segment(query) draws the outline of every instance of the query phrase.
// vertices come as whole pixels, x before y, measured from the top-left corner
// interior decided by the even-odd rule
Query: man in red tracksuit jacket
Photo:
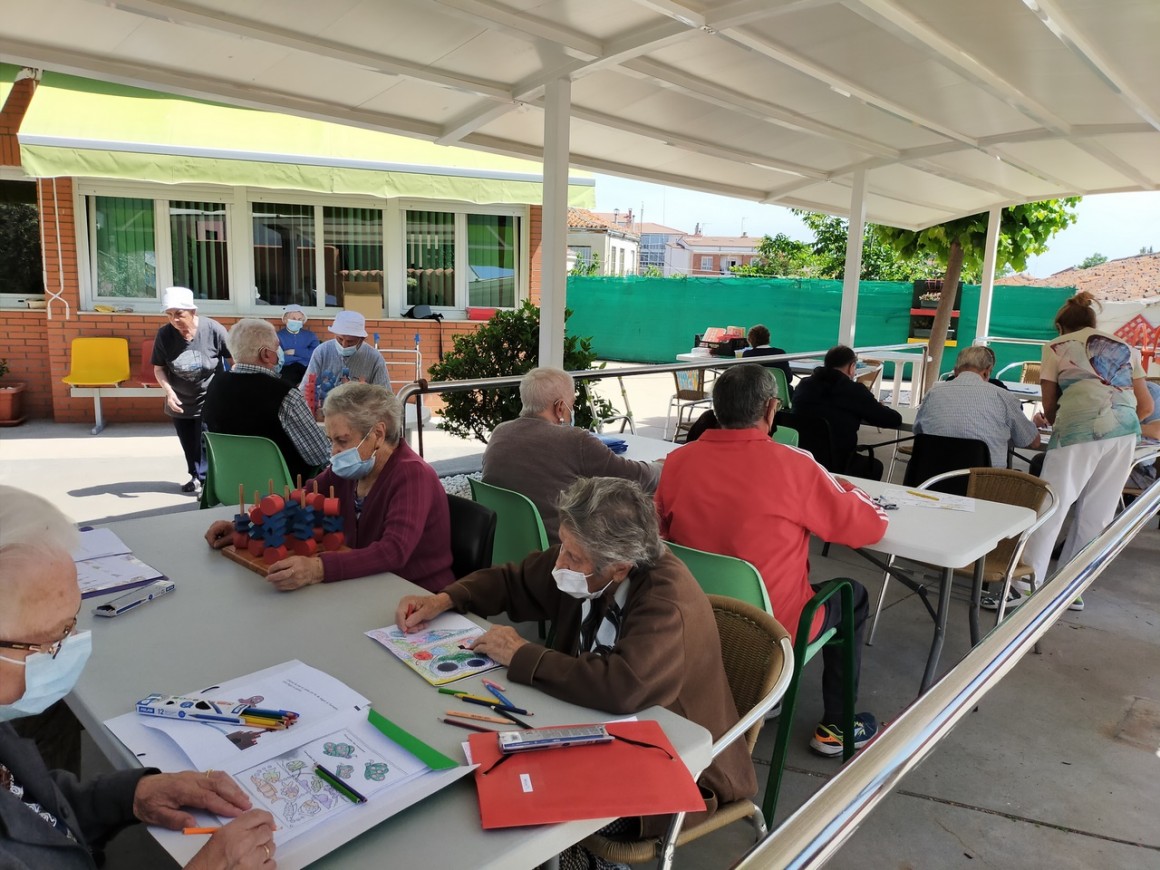
[[[713,409],[722,428],[706,431],[699,440],[668,454],[655,497],[663,536],[674,543],[743,559],[755,565],[764,580],[776,619],[795,635],[802,611],[815,591],[809,581],[808,548],[811,533],[826,541],[853,547],[867,546],[881,540],[889,522],[886,514],[861,490],[828,474],[807,452],[776,443],[768,436],[778,405],[775,381],[762,366],[746,364],[732,367],[719,377],[713,388]],[[820,754],[837,757],[842,751],[841,716],[843,712],[841,651],[837,646],[825,647],[823,683],[824,715],[811,740],[811,747]],[[856,686],[860,661],[862,630],[868,614],[868,597],[864,586],[854,582]],[[811,638],[840,623],[840,601],[836,595],[819,611],[810,630]],[[877,732],[878,724],[870,713],[858,713],[855,720],[855,747],[860,749]]]

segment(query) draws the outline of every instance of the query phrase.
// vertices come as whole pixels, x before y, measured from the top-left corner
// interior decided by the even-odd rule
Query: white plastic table
[[[924,693],[933,681],[943,643],[949,615],[950,595],[954,569],[976,564],[971,596],[971,639],[974,644],[978,637],[978,605],[981,593],[981,561],[1003,539],[1017,535],[1034,524],[1036,514],[1027,508],[974,499],[974,512],[945,510],[902,505],[888,512],[890,523],[882,540],[858,552],[885,570],[886,564],[870,554],[879,553],[920,562],[940,568],[940,585],[937,612],[933,612],[935,628],[920,689]],[[894,484],[852,477],[845,477],[873,497],[906,493],[910,488]],[[893,568],[892,573],[913,588],[912,581]]]
[[[134,702],[154,691],[181,692],[298,658],[341,680],[370,699],[376,709],[444,754],[462,760],[461,744],[469,732],[438,723],[435,716],[453,703],[362,632],[390,624],[400,596],[421,590],[399,577],[386,574],[278,593],[257,575],[209,549],[202,537],[211,520],[231,517],[232,508],[220,508],[113,523],[110,527],[145,561],[177,582],[176,592],[115,619],[92,618],[92,608],[105,599],[85,599],[78,621],[79,629],[92,629],[94,653],[68,703],[100,749],[118,769],[141,764],[103,725],[103,721],[133,709]],[[608,819],[489,831],[481,829],[475,784],[469,775],[331,852],[311,867],[517,868],[537,866],[607,823]],[[535,713],[536,726],[609,720],[609,715],[553,699],[535,689],[506,682],[503,670],[490,674],[509,688],[509,695]],[[659,721],[690,770],[698,773],[709,764],[711,737],[704,728],[656,706],[639,715]],[[170,853],[188,860],[201,842],[174,843],[168,831]],[[454,684],[486,695],[475,676]]]

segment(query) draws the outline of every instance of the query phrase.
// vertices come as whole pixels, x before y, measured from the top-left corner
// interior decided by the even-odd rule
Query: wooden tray
[[[255,556],[246,551],[238,551],[235,545],[231,544],[220,551],[225,557],[264,577],[269,574],[269,566],[261,556]],[[350,547],[344,545],[338,550],[332,552],[349,552]],[[319,551],[320,553],[329,551]]]

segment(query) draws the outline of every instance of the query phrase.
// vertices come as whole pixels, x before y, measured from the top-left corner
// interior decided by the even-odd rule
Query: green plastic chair
[[[775,442],[794,447],[799,447],[799,432],[795,429],[789,427],[785,425],[780,425],[774,432],[772,437]]]
[[[522,562],[531,552],[548,549],[548,541],[545,528],[535,504],[525,496],[519,493],[469,478],[473,500],[493,510],[498,515],[492,558],[492,565]]]
[[[668,542],[669,549],[686,565],[705,593],[709,595],[719,595],[734,598],[756,607],[772,615],[772,608],[765,585],[757,569],[749,562],[726,555],[711,553]]]
[[[272,480],[275,493],[281,494],[286,486],[292,486],[292,480],[284,458],[276,444],[268,439],[260,437],[231,435],[205,432],[203,436],[207,457],[207,474],[200,505],[204,509],[220,504],[233,504],[237,502],[239,485],[244,485],[247,504],[256,492],[267,495]]]
[[[495,512],[497,518],[492,557],[492,565],[520,562],[532,552],[546,550],[548,546],[547,533],[537,508],[533,502],[522,494],[483,482],[474,478],[469,478],[473,500]],[[548,626],[542,621],[538,625],[540,638],[548,638]]]
[[[778,394],[782,410],[792,410],[792,400],[784,371],[778,368],[770,367],[768,370],[773,376],[777,384]]]
[[[842,726],[844,735],[851,738],[854,732],[855,703],[853,587],[849,578],[836,578],[827,582],[808,602],[801,615],[795,637],[793,669],[790,685],[783,698],[778,731],[762,806],[764,818],[772,828],[783,777],[801,673],[804,667],[823,647],[832,642],[842,644],[844,663],[844,710]],[[827,629],[811,642],[809,636],[815,614],[833,594],[841,594],[842,614],[841,618],[842,638],[836,638],[838,628]],[[843,739],[843,761],[848,761],[855,752],[853,739]]]

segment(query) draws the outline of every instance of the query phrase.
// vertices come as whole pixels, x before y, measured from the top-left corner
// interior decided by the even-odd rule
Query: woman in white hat
[[[299,385],[314,408],[321,407],[326,395],[333,387],[345,382],[361,382],[379,385],[391,390],[391,385],[382,356],[377,349],[365,342],[367,334],[364,315],[353,311],[342,310],[337,313],[328,331],[335,337],[319,345],[313,352],[304,378]]]
[[[207,463],[201,436],[203,431],[202,408],[208,386],[216,372],[223,370],[223,358],[230,356],[226,346],[227,332],[221,325],[207,317],[199,317],[192,290],[181,287],[169,287],[162,295],[162,309],[169,321],[158,330],[151,359],[156,377],[166,396],[165,412],[172,420],[185,456],[190,480],[181,487],[182,492],[194,493],[199,498],[205,480]]]
[[[277,333],[279,342],[284,354],[285,361],[281,373],[281,379],[297,386],[302,380],[313,353],[320,343],[315,333],[305,327],[308,318],[301,305],[291,304],[286,307],[282,316],[283,326]]]

